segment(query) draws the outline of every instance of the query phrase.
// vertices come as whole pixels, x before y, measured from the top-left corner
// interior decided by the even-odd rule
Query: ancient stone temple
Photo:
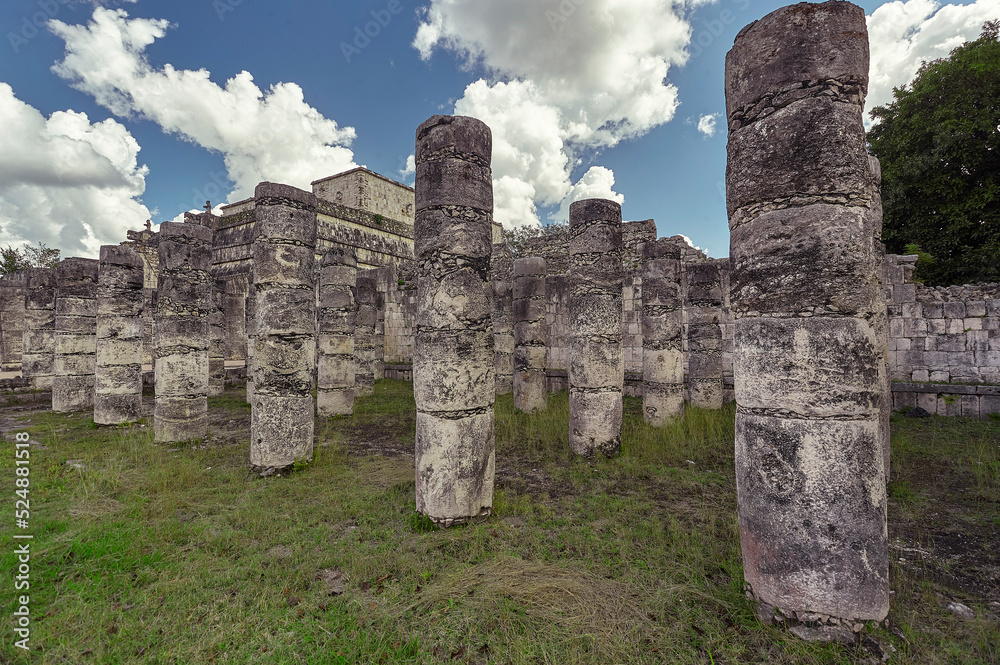
[[[416,215],[414,228],[417,283],[416,335],[413,370],[416,411],[416,509],[442,527],[491,513],[495,464],[494,435],[495,364],[489,283],[492,234],[493,197],[491,168],[492,140],[489,128],[477,119],[459,116],[434,116],[419,126],[416,137]]]
[[[886,391],[884,353],[875,320],[881,307],[880,266],[869,210],[873,194],[873,176],[866,149],[862,110],[868,82],[869,50],[864,10],[846,1],[785,7],[746,27],[726,58],[726,100],[729,126],[727,200],[731,231],[732,305],[735,318],[736,462],[740,530],[745,577],[764,619],[776,613],[803,623],[798,631],[831,631],[827,623],[849,624],[886,618],[889,597],[885,467],[881,410]]]
[[[547,404],[546,349],[546,294],[545,290],[546,260],[540,257],[530,257],[516,260],[513,265],[514,363],[513,387],[515,408],[525,412],[544,410]]]
[[[25,302],[28,275],[27,271],[22,270],[0,276],[0,371],[20,371],[22,366],[23,338],[25,330]]]
[[[93,406],[96,360],[96,333],[98,261],[93,259],[71,258],[62,261],[57,265],[56,274],[54,373],[52,391],[52,410],[58,412],[67,412],[88,409]]]
[[[211,305],[209,316],[209,380],[208,397],[221,396],[225,392],[226,370],[225,365],[227,344],[225,322],[225,295],[226,285],[223,280],[213,280],[212,284]]]
[[[22,377],[31,381],[31,387],[36,390],[51,389],[54,367],[56,270],[48,268],[34,268],[27,270],[22,360],[21,370]]]
[[[313,458],[314,404],[311,392],[315,360],[316,301],[314,283],[314,270],[316,235],[316,199],[313,194],[290,186],[264,182],[256,186],[253,267],[253,285],[255,296],[254,394],[252,404],[250,462],[255,470],[265,475]]]
[[[597,453],[613,456],[620,451],[623,407],[624,369],[622,326],[624,269],[622,263],[622,218],[620,205],[612,200],[588,199],[571,203],[569,216],[570,236],[569,247],[571,292],[569,309],[570,319],[569,398],[570,403],[569,444],[576,454],[588,456]]]
[[[212,306],[210,270],[212,231],[207,227],[192,223],[163,222],[159,232],[157,291],[153,347],[155,383],[154,438],[155,443],[174,443],[205,438],[207,432],[207,400],[209,376],[209,314]]]
[[[684,407],[684,374],[682,344],[683,340],[683,313],[680,276],[681,266],[681,252],[677,244],[669,239],[660,239],[642,244],[642,311],[641,315],[643,354],[643,411],[645,421],[655,426],[660,426],[681,415]]]
[[[142,416],[142,315],[144,307],[143,280],[143,265],[140,256],[126,245],[106,245],[101,247],[97,295],[97,321],[96,379],[94,401],[94,422],[103,425],[121,424],[138,421]]]
[[[354,296],[356,277],[356,259],[353,251],[345,248],[330,249],[323,257],[320,272],[318,326],[317,408],[320,416],[346,415],[353,413],[355,393],[355,376],[354,333],[356,322],[356,307]]]

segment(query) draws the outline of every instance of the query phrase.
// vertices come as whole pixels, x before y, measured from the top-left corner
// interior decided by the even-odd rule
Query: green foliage
[[[903,253],[907,245],[915,244],[935,260],[918,263],[916,277],[930,284],[941,285],[1000,280],[1000,165],[1000,21],[987,22],[980,38],[956,48],[948,58],[923,64],[912,84],[894,90],[894,102],[870,111],[877,123],[868,134],[871,151],[881,161],[884,214],[883,237],[889,252]]]
[[[532,255],[528,248],[531,240],[538,238],[545,238],[550,239],[568,235],[569,226],[567,222],[555,223],[544,226],[523,226],[512,229],[503,229],[503,236],[511,250],[514,259],[524,258]]]
[[[0,249],[0,275],[10,274],[17,271],[35,267],[54,268],[60,259],[60,250],[48,247],[43,243],[39,242],[37,246],[25,245],[21,250],[9,245]]]
[[[31,267],[26,258],[21,251],[9,245],[0,249],[0,275],[5,275],[22,270],[26,269]]]

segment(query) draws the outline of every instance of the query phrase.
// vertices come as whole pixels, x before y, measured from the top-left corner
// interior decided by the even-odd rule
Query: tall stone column
[[[374,270],[361,270],[356,272],[356,286],[354,290],[356,305],[354,337],[355,397],[370,396],[374,394],[375,375],[373,367],[376,361],[375,328],[377,315],[376,302],[376,282]]]
[[[0,371],[20,371],[22,367],[23,344],[27,277],[26,271],[20,270],[0,277]]]
[[[212,299],[209,317],[209,378],[208,397],[220,396],[225,393],[226,371],[225,365],[226,353],[226,318],[225,314],[226,284],[224,280],[212,280]]]
[[[51,390],[53,380],[55,340],[55,318],[56,270],[48,268],[35,268],[27,271],[21,376],[31,381],[31,388],[38,390]]]
[[[100,426],[136,422],[142,417],[142,373],[143,325],[142,318],[145,296],[143,290],[143,263],[140,255],[125,245],[106,245],[101,247],[97,293],[97,322],[96,380],[94,402],[94,422]]]
[[[642,244],[642,309],[641,318],[643,341],[643,409],[645,421],[654,426],[661,426],[683,414],[684,402],[684,376],[682,342],[683,333],[681,283],[681,249],[669,239],[664,238]]]
[[[320,416],[348,415],[353,413],[356,377],[354,339],[357,309],[354,298],[354,291],[356,287],[356,258],[354,248],[336,248],[328,251],[323,258],[320,272],[318,330],[317,407]]]
[[[414,248],[417,277],[417,308],[413,375],[416,410],[416,509],[442,527],[491,513],[495,467],[494,428],[495,364],[490,295],[488,285],[492,242],[493,193],[491,168],[492,140],[488,126],[473,118],[458,116],[434,116],[419,126],[416,137],[416,211],[414,227]]]
[[[96,333],[98,261],[93,259],[69,258],[60,262],[56,267],[57,279],[56,290],[54,372],[52,392],[52,410],[58,412],[70,412],[92,408],[94,401],[96,354]]]
[[[870,232],[873,243],[873,254],[878,265],[879,289],[872,324],[881,353],[884,359],[885,371],[882,377],[880,416],[882,429],[881,433],[886,481],[888,484],[890,473],[890,453],[891,433],[890,428],[892,407],[891,374],[889,359],[889,328],[888,305],[886,298],[886,249],[882,240],[883,220],[883,211],[881,193],[881,168],[879,160],[873,156],[869,156],[869,162],[872,173],[872,198],[869,211]]]
[[[513,312],[513,256],[506,242],[493,243],[490,270],[493,304],[492,320],[494,335],[494,342],[496,385],[496,394],[509,394],[513,391],[514,355],[515,346]]]
[[[315,410],[311,392],[315,363],[316,304],[314,278],[317,200],[313,194],[287,185],[263,182],[255,189],[255,216],[253,255],[253,287],[256,292],[255,315],[254,392],[252,406],[250,459],[252,467],[263,475],[288,468],[296,462],[312,459]]]
[[[254,392],[254,371],[253,364],[255,343],[256,307],[256,295],[252,283],[250,289],[245,301],[245,320],[246,342],[245,363],[246,385],[246,402],[252,405]]]
[[[685,274],[685,310],[687,317],[689,399],[692,406],[709,409],[722,409],[724,399],[723,366],[722,360],[723,342],[721,323],[723,299],[722,282],[718,263],[714,261],[687,264]]]
[[[610,456],[620,451],[623,406],[624,368],[622,324],[624,271],[622,261],[622,221],[620,205],[613,201],[601,199],[586,199],[570,205],[570,271],[572,292],[570,298],[570,356],[568,373],[570,390],[570,420],[569,443],[575,454],[589,456],[597,452]]]
[[[539,257],[530,257],[516,260],[513,265],[514,361],[513,387],[515,408],[527,413],[547,408],[546,346],[546,259]]]
[[[211,278],[209,272],[211,265],[212,229],[193,223],[163,222],[160,227],[158,251],[157,303],[154,322],[154,373],[155,379],[154,442],[168,444],[204,438],[207,434],[207,399],[209,375],[209,315],[211,307]]]
[[[775,611],[811,625],[837,619],[842,625],[886,618],[889,594],[885,470],[881,408],[885,398],[885,364],[876,319],[883,306],[870,212],[873,176],[866,149],[862,110],[868,82],[869,50],[864,10],[846,1],[794,5],[772,13],[741,31],[726,59],[726,94],[729,125],[727,199],[731,230],[732,304],[735,319],[736,465],[739,519],[745,578],[765,618]]]

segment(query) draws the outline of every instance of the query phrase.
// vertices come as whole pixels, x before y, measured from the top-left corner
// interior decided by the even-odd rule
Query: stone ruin
[[[415,190],[361,168],[313,182],[311,191],[261,182],[253,198],[128,235],[126,243],[102,248],[100,261],[75,258],[0,278],[0,367],[22,377],[2,380],[7,388],[51,391],[53,411],[93,410],[96,424],[132,423],[142,416],[142,382],[155,384],[153,424],[157,444],[205,438],[209,397],[245,382],[252,415],[249,462],[263,476],[311,459],[315,417],[345,416],[380,377],[412,379],[418,414],[415,447],[416,507],[443,527],[490,514],[494,497],[494,395],[513,392],[514,406],[526,412],[544,409],[550,392],[569,391],[571,448],[580,455],[615,454],[620,448],[623,395],[641,397],[649,425],[664,426],[692,407],[715,409],[735,400],[739,524],[746,582],[763,618],[799,621],[808,632],[885,618],[888,606],[886,494],[889,409],[921,407],[935,414],[983,418],[1000,412],[1000,284],[931,288],[912,282],[915,257],[883,255],[879,165],[866,154],[861,112],[867,87],[868,51],[864,12],[847,2],[787,6],[744,28],[727,57],[726,92],[729,133],[727,190],[732,257],[712,260],[681,236],[658,238],[654,221],[623,222],[619,205],[602,199],[574,202],[566,230],[526,244],[528,254],[514,256],[493,222],[490,129],[473,118],[434,116],[417,129]]]
[[[886,306],[880,278],[884,251],[871,224],[875,179],[866,151],[862,112],[868,82],[869,52],[864,10],[847,2],[793,5],[772,13],[742,30],[726,60],[726,98],[729,123],[727,203],[730,218],[736,412],[736,466],[740,533],[746,582],[763,618],[788,617],[818,631],[823,626],[884,620],[889,606],[885,432],[881,410],[887,399],[885,330],[880,317]]]

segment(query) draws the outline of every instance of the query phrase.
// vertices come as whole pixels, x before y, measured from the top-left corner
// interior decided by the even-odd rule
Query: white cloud
[[[565,197],[558,211],[549,216],[552,222],[563,222],[568,221],[570,204],[574,201],[593,198],[599,198],[613,200],[620,204],[624,203],[626,197],[613,191],[615,180],[613,171],[605,167],[595,166],[590,168],[570,190],[569,194]]]
[[[308,189],[311,181],[355,166],[349,145],[355,136],[353,127],[340,127],[305,102],[302,89],[294,83],[277,83],[265,92],[256,86],[250,73],[243,71],[227,81],[223,87],[211,81],[208,70],[179,70],[167,63],[161,70],[151,66],[144,50],[167,32],[168,21],[153,19],[129,19],[126,11],[97,8],[88,26],[74,26],[51,20],[49,28],[66,42],[66,55],[52,70],[119,116],[149,118],[164,130],[223,155],[230,180],[236,183],[230,201],[251,196],[256,183],[266,180],[277,181]]]
[[[576,194],[569,175],[580,154],[613,146],[623,140],[636,137],[672,119],[679,104],[677,88],[665,81],[671,66],[685,63],[692,29],[684,16],[687,9],[708,0],[548,0],[513,0],[503,3],[485,3],[474,0],[432,0],[412,44],[426,60],[437,47],[453,51],[470,67],[483,67],[491,75],[468,86],[462,99],[455,104],[455,113],[478,117],[493,129],[496,219],[508,226],[539,222],[534,205],[568,207],[568,197]]]
[[[100,244],[116,244],[125,239],[126,230],[138,228],[152,215],[138,199],[144,191],[147,167],[138,165],[139,144],[124,126],[112,119],[92,124],[86,114],[60,110],[46,118],[36,109],[18,99],[8,84],[0,83],[0,194],[0,245],[42,242],[49,246],[61,249],[64,256],[97,256]]]
[[[716,126],[717,120],[720,114],[716,113],[717,114],[701,115],[697,124],[697,130],[709,138],[713,137],[715,135],[717,127]]]
[[[869,118],[867,112],[875,106],[885,105],[893,101],[892,88],[911,83],[922,62],[947,57],[953,49],[965,42],[979,37],[983,24],[989,20],[1000,18],[1000,0],[977,0],[967,5],[955,4],[943,4],[934,0],[898,0],[881,5],[867,20],[871,46],[870,88],[866,104],[866,122]]]
[[[407,157],[404,169],[401,170],[397,173],[403,178],[407,178],[414,175],[416,171],[415,162],[415,155],[412,154]]]

